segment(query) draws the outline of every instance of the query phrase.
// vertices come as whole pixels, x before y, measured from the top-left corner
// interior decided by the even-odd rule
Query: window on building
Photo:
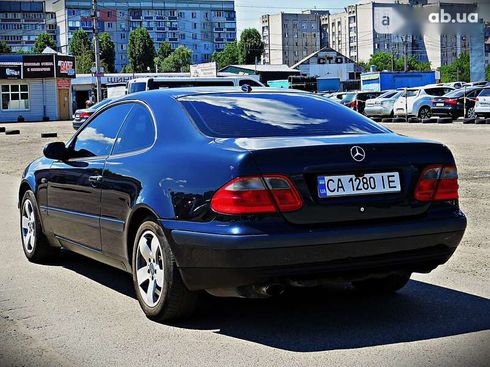
[[[2,110],[29,110],[29,86],[26,84],[5,84],[1,86],[1,90]]]
[[[193,17],[191,18],[196,18],[197,17],[197,13],[196,12],[192,12],[191,16]]]

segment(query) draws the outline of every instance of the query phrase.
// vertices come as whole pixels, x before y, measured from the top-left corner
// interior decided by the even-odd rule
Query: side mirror
[[[46,145],[43,150],[43,153],[45,157],[50,159],[57,160],[65,160],[67,157],[67,153],[68,151],[65,145],[65,143],[61,142],[53,142]]]

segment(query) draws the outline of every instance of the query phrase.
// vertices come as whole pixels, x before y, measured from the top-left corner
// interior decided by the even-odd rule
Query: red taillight
[[[458,176],[456,167],[454,166],[431,165],[425,168],[420,177],[415,190],[415,199],[424,202],[430,201],[453,200],[458,199]]]
[[[279,175],[264,175],[266,176],[239,177],[227,183],[215,193],[211,201],[211,207],[213,211],[224,214],[249,214],[283,212],[289,212],[299,209],[302,205],[302,201],[292,182],[287,177]]]
[[[346,105],[349,107],[353,109],[357,109],[357,100],[354,100],[350,102]]]
[[[81,119],[86,118],[88,118],[91,114],[92,113],[86,112],[81,112],[79,116]]]
[[[456,105],[458,103],[457,99],[446,99],[444,102],[447,104],[452,105]]]

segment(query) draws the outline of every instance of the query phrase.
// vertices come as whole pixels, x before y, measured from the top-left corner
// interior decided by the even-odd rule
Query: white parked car
[[[404,92],[397,100],[394,105],[394,116],[403,116],[407,115],[412,116],[416,116],[420,118],[427,118],[431,116],[431,107],[432,97],[441,96],[453,90],[453,87],[436,85],[427,85],[427,86],[412,88],[407,88],[406,93]]]
[[[378,97],[373,99],[367,99],[365,107],[364,112],[368,117],[381,116],[385,117],[388,116],[393,116],[394,104],[396,101],[404,91],[400,90],[389,90],[382,94]]]
[[[475,114],[479,117],[489,117],[490,115],[490,88],[484,88],[479,94],[476,99],[475,110]]]

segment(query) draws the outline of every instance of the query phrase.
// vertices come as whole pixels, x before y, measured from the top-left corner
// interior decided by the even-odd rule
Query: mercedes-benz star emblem
[[[364,149],[359,146],[353,146],[350,151],[352,157],[355,161],[360,162],[364,160],[366,155]]]

